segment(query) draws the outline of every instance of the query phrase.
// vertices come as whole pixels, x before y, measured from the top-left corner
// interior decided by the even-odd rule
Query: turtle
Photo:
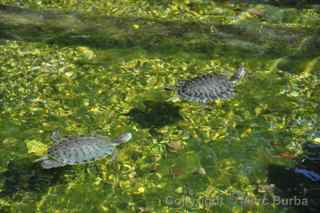
[[[240,66],[229,80],[227,76],[215,74],[210,73],[208,74],[201,75],[192,79],[178,81],[177,85],[173,87],[166,87],[167,90],[176,90],[177,95],[180,99],[199,103],[206,104],[211,101],[218,99],[230,99],[234,94],[234,87],[237,82],[244,76],[246,72],[244,67]]]
[[[123,143],[128,141],[132,138],[132,134],[128,132],[120,135],[117,139],[111,140],[109,137],[97,135],[87,136],[68,136],[62,137],[58,131],[54,131],[51,136],[51,139],[55,142],[52,146],[48,148],[47,155],[44,156],[34,161],[35,162],[41,161],[41,167],[45,169],[49,169],[53,168],[62,167],[68,165],[84,164],[85,163],[103,158],[108,155],[112,155],[112,159],[113,161],[116,155],[116,151],[115,147]]]

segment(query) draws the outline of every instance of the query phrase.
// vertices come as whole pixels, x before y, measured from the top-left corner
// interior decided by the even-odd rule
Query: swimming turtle
[[[115,147],[122,143],[129,141],[132,137],[132,133],[125,133],[121,135],[116,139],[112,140],[109,137],[96,135],[94,136],[71,136],[61,137],[58,131],[54,131],[51,136],[51,138],[55,143],[50,147],[49,147],[47,155],[46,155],[34,161],[37,162],[41,161],[42,168],[47,169],[66,166],[66,165],[70,165],[81,164],[100,159],[108,155],[112,155],[114,160],[116,151]]]
[[[234,87],[237,82],[244,76],[246,72],[243,66],[240,66],[236,71],[233,76],[229,79],[224,75],[212,74],[205,74],[194,78],[189,80],[185,80],[179,81],[175,87],[167,87],[166,89],[172,90],[172,89],[176,90],[178,97],[184,100],[206,104],[210,101],[217,99],[228,99],[234,96]]]

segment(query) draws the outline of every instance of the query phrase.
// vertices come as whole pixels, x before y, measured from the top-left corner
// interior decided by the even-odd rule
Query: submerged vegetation
[[[320,9],[319,5],[270,4],[266,1],[243,1],[167,0],[120,0],[56,1],[42,0],[32,1],[0,0],[0,212],[222,212],[287,212],[287,207],[272,202],[278,194],[270,180],[280,180],[282,173],[270,174],[270,167],[291,167],[295,165],[294,159],[303,154],[303,143],[307,141],[320,142],[319,132],[320,92]],[[45,170],[32,162],[47,152],[47,147],[51,144],[50,135],[57,128],[64,134],[84,134],[119,135],[124,132],[132,132],[133,138],[121,147],[114,162],[109,158],[84,165]],[[210,103],[210,109],[199,104],[182,101],[172,101],[173,94],[165,90],[166,86],[207,73],[213,73],[231,76],[238,64],[243,64],[247,71],[244,81],[237,85],[235,98],[229,100]]]

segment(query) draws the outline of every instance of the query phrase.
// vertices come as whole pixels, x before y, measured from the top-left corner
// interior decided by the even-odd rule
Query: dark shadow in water
[[[239,3],[243,3],[262,4],[268,4],[279,7],[300,8],[310,7],[310,5],[314,4],[318,4],[320,3],[319,0],[307,0],[301,1],[303,0],[234,0],[233,2]]]
[[[14,7],[10,6],[0,5],[0,39],[17,40],[35,42],[42,42],[50,44],[65,46],[74,46],[83,45],[94,48],[129,48],[136,47],[143,48],[151,52],[158,52],[165,51],[166,54],[175,53],[180,51],[197,52],[211,55],[218,54],[224,56],[235,56],[243,58],[277,58],[284,54],[291,54],[286,47],[294,45],[298,48],[299,42],[292,42],[301,40],[304,36],[313,32],[303,29],[300,31],[284,27],[278,28],[264,28],[265,32],[258,30],[252,30],[252,27],[242,24],[227,25],[218,23],[208,23],[169,21],[135,17],[120,17],[108,16],[90,17],[76,13],[70,13],[66,14],[50,11],[38,11]],[[142,26],[138,29],[133,29],[131,25],[137,25]],[[264,45],[267,41],[269,48]]]
[[[65,167],[61,168],[46,170],[42,169],[38,163],[33,163],[29,157],[28,159],[23,159],[16,161],[11,161],[8,166],[7,170],[1,173],[0,174],[0,178],[4,180],[4,187],[3,185],[4,190],[0,192],[0,197],[8,196],[11,197],[20,192],[32,192],[43,193],[47,192],[48,188],[55,185],[63,182],[63,177],[67,169]]]
[[[320,183],[317,184],[307,179],[303,176],[295,173],[293,169],[277,165],[271,165],[268,169],[268,182],[275,185],[276,189],[275,194],[281,198],[283,205],[278,203],[277,206],[289,207],[295,210],[300,213],[316,213],[320,212]],[[274,202],[279,202],[275,200]]]
[[[3,108],[4,100],[4,94],[0,92],[0,110],[4,109]]]
[[[298,212],[309,213],[316,213],[320,212],[320,168],[319,163],[320,157],[319,155],[320,145],[316,144],[306,143],[303,146],[304,154],[300,157],[298,159],[295,167],[289,168],[283,166],[277,165],[270,165],[268,168],[268,182],[275,185],[275,194],[281,198],[273,201],[280,205],[278,200],[281,200],[284,207],[290,207],[294,209]]]
[[[129,113],[128,112],[129,119],[139,124],[142,128],[146,128],[150,129],[150,133],[156,133],[155,130],[164,126],[175,123],[182,119],[182,117],[180,114],[180,107],[171,104],[166,102],[145,101],[143,102],[144,108],[144,109],[135,108],[131,109]]]
[[[312,36],[307,37],[301,44],[299,48],[291,54],[288,56],[283,58],[279,64],[277,64],[277,68],[280,70],[293,74],[301,72],[301,70],[310,69],[310,62],[311,60],[315,60],[320,61],[316,59],[319,55],[320,47],[320,39],[318,35],[320,34],[320,29],[317,29],[315,34]],[[312,65],[312,70],[316,71],[320,69],[320,64],[319,62]]]

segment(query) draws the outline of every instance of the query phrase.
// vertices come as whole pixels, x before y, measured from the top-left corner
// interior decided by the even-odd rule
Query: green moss
[[[292,165],[292,161],[278,156],[285,151],[294,155],[301,153],[300,146],[308,132],[320,127],[314,121],[319,120],[319,40],[317,35],[320,16],[318,8],[281,8],[264,4],[244,4],[218,3],[203,1],[146,1],[134,0],[112,1],[93,0],[87,1],[20,1],[2,0],[0,3],[25,8],[23,9],[0,7],[0,212],[173,212],[177,210],[184,212],[278,212],[286,211],[278,206],[264,205],[258,200],[266,194],[257,190],[266,185],[267,165],[272,164]],[[31,162],[42,148],[52,143],[49,136],[54,129],[59,129],[65,134],[84,134],[95,133],[114,136],[126,131],[131,131],[134,137],[130,142],[121,146],[115,164],[106,159],[91,164],[46,171]],[[210,110],[200,105],[186,102],[170,102],[171,93],[163,89],[185,79],[209,72],[230,75],[241,62],[249,70],[247,75],[237,88],[237,96],[232,100],[213,104]],[[243,205],[239,198],[248,198],[248,202]],[[297,124],[297,119],[305,122]]]

